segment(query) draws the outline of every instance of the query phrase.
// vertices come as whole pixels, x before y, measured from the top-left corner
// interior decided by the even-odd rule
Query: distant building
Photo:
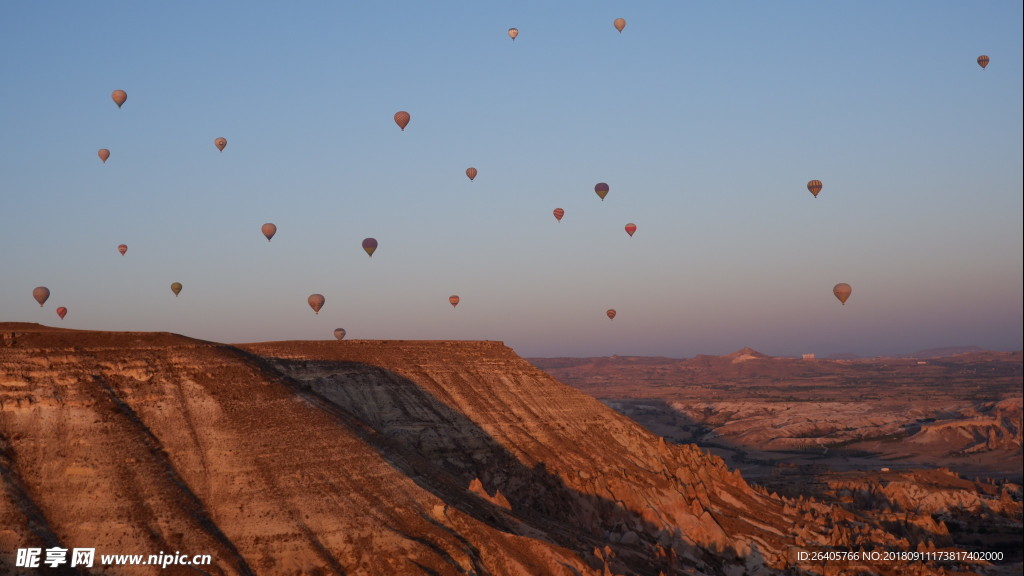
[[[814,360],[815,358],[815,354],[813,353],[805,353],[802,355],[802,359],[807,360]]]

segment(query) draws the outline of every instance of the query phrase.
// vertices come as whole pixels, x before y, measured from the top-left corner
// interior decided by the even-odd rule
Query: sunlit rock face
[[[163,333],[114,333],[56,330],[29,324],[0,324],[0,574],[15,573],[15,550],[28,547],[92,547],[100,554],[154,554],[163,550],[212,555],[212,574],[547,575],[769,574],[815,568],[794,564],[795,549],[878,547],[914,549],[932,536],[942,536],[943,526],[909,512],[885,525],[826,501],[778,497],[753,488],[719,459],[694,446],[669,444],[590,397],[559,383],[498,342],[341,341],[285,342],[229,346]],[[900,573],[890,564],[852,563],[836,573]],[[130,568],[113,566],[102,573],[133,574]],[[924,562],[923,573],[939,573],[937,567]]]

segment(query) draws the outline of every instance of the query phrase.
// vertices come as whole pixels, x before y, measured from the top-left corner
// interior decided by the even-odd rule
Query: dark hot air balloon
[[[401,129],[403,131],[409,123],[411,118],[410,113],[403,111],[398,111],[394,116],[394,120]]]
[[[614,27],[621,33],[625,27],[626,23],[625,19],[621,18],[616,18],[614,21]]]
[[[514,41],[518,35],[519,33],[518,29],[516,28],[510,28],[507,33],[510,38]]]
[[[129,247],[125,244],[119,244],[118,249],[119,253],[123,256],[125,255]]]
[[[362,246],[364,250],[371,257],[377,248],[378,244],[377,240],[373,238],[367,238],[362,241]]]
[[[808,190],[811,192],[814,197],[816,197],[822,189],[823,185],[820,180],[810,180],[807,185]]]
[[[457,295],[451,295],[449,298],[449,302],[453,308],[457,306],[459,304],[460,300],[459,296]]]
[[[223,151],[227,144],[227,140],[223,137],[219,137],[214,140],[215,145],[218,149],[219,151]]]
[[[560,221],[564,215],[565,211],[561,208],[557,208],[553,210],[553,214],[557,221],[561,222]]]
[[[466,174],[468,178],[472,181],[474,180],[478,173],[477,169],[473,167],[470,167],[466,169]]]
[[[610,189],[608,184],[602,182],[595,185],[595,192],[601,199],[603,201]]]
[[[324,296],[320,294],[311,294],[308,298],[307,302],[317,315],[319,311],[323,306],[325,302]]]
[[[57,315],[63,320],[67,314],[68,310],[67,308],[62,306],[63,307],[58,307],[56,310]]]
[[[261,226],[261,230],[263,234],[267,239],[269,243],[272,238],[276,233],[277,229],[276,225],[272,223],[266,223]]]
[[[183,286],[180,282],[173,282],[170,287],[172,292],[173,292],[176,297],[180,294],[181,291]]]
[[[633,223],[627,223],[629,224],[625,225],[625,230],[627,234],[631,237],[632,237],[635,232],[637,228],[637,226]]]
[[[112,92],[111,96],[113,100],[119,108],[126,102],[127,97],[127,93],[123,90],[116,90]]]
[[[109,157],[111,152],[107,149],[103,148],[98,150],[98,155],[102,162],[105,163]]]
[[[839,299],[842,304],[845,305],[845,303],[852,293],[852,289],[850,285],[846,283],[839,283],[834,286],[833,292],[837,299]]]
[[[35,300],[39,303],[40,307],[42,307],[50,295],[49,289],[43,286],[34,288],[32,294]]]
[[[610,309],[606,311],[606,314],[610,320],[613,320],[616,315],[616,311],[614,309]]]
[[[984,69],[986,68],[990,61],[990,57],[986,55],[982,55],[977,58],[977,60],[978,64]]]
[[[336,339],[340,341],[344,339],[346,335],[347,334],[345,329],[341,328],[336,328],[333,333]]]

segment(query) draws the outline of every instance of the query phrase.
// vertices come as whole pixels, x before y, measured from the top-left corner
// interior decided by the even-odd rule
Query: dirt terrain
[[[875,574],[1020,573],[1019,557],[993,562],[927,558],[904,564],[862,558],[823,563],[800,560],[799,551],[964,551],[990,544],[958,540],[948,526],[982,509],[1002,535],[1020,527],[1021,487],[962,481],[947,494],[912,477],[891,489],[892,479],[857,478],[819,488],[820,496],[780,494],[750,483],[718,457],[698,447],[668,442],[593,398],[556,381],[498,342],[348,341],[277,342],[232,346],[163,333],[120,333],[56,330],[29,324],[0,323],[0,574],[39,574],[40,570],[15,568],[15,551],[28,547],[95,547],[98,553],[153,553],[172,550],[213,555],[208,574],[486,575]],[[179,566],[160,571],[110,565],[79,572],[103,574],[196,574]]]

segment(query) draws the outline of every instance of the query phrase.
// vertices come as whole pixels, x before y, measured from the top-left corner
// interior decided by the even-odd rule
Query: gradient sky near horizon
[[[0,321],[26,321],[77,329],[172,332],[222,342],[331,338],[337,326],[354,339],[500,339],[524,356],[725,354],[747,345],[771,355],[900,354],[931,347],[975,345],[998,350],[1021,349],[1024,314],[1022,196],[1022,8],[1020,2],[544,2],[186,2],[167,3],[17,2],[0,5]],[[854,286],[845,307],[831,294],[838,281]],[[30,293],[42,284],[53,294],[41,309]],[[327,297],[318,316],[305,303],[311,292]],[[372,260],[359,247],[367,236],[381,243]],[[413,118],[403,133],[391,118],[401,109]],[[264,221],[279,226],[270,244],[259,233]],[[811,178],[825,183],[817,199],[805,189]],[[110,99],[115,88],[129,93],[120,110]],[[612,188],[603,203],[592,190],[599,181]],[[628,20],[621,35],[611,25],[617,16]],[[177,299],[168,286],[176,280],[185,286]],[[992,58],[985,71],[975,61],[982,53]],[[223,153],[212,144],[217,136],[229,140]],[[96,156],[100,147],[112,151],[105,165]],[[480,171],[473,183],[463,173],[471,165]],[[622,228],[631,221],[639,228],[631,239]]]

